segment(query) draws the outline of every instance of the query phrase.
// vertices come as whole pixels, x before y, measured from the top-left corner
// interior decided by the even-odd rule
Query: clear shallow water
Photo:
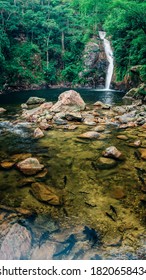
[[[63,206],[60,207],[48,206],[37,201],[30,193],[31,183],[22,188],[22,182],[27,178],[14,167],[7,171],[0,169],[0,194],[1,204],[13,207],[21,207],[26,209],[35,210],[37,214],[33,220],[29,219],[19,218],[19,222],[32,231],[33,235],[33,239],[32,252],[34,257],[40,253],[37,247],[41,241],[42,247],[46,241],[45,236],[47,236],[47,242],[54,242],[55,248],[53,259],[62,259],[136,259],[145,257],[145,242],[144,238],[145,224],[145,207],[141,202],[140,198],[142,194],[135,166],[146,168],[134,157],[135,148],[127,146],[129,143],[136,139],[138,134],[143,138],[140,128],[126,130],[125,133],[128,137],[128,141],[119,140],[115,137],[121,132],[112,125],[106,126],[103,138],[95,141],[86,140],[82,141],[76,137],[82,133],[92,128],[80,124],[76,131],[68,131],[62,128],[55,128],[45,133],[45,137],[40,140],[33,140],[30,132],[23,137],[24,129],[22,129],[22,135],[8,132],[1,135],[0,140],[1,151],[0,153],[1,161],[5,160],[10,161],[15,157],[25,153],[27,158],[29,153],[38,158],[40,162],[44,164],[48,172],[46,176],[42,178],[38,178],[34,176],[28,177],[33,181],[44,183],[49,186],[53,187],[59,195],[63,196]],[[112,168],[101,169],[96,166],[104,148],[114,145],[125,155],[125,160],[117,163],[117,165]],[[79,90],[83,98],[89,105],[99,100],[111,104],[121,103],[121,94],[113,92],[100,92]],[[19,96],[20,93],[15,95],[14,103],[10,106],[10,96],[0,96],[1,100],[1,104],[7,104],[11,113],[18,109],[20,104],[26,101],[31,93],[27,92],[25,96]],[[33,92],[34,96],[47,97],[47,101],[56,101],[58,94],[64,90],[52,90],[49,92],[45,91]],[[58,252],[63,252],[66,247],[65,243],[61,243],[67,239],[73,234],[76,241],[73,247],[60,254],[55,256]],[[98,237],[95,245],[93,247],[94,239],[94,234],[85,234],[85,226],[90,230],[94,229]],[[1,229],[1,241],[4,239],[3,232]],[[68,177],[65,185],[64,183],[64,176]],[[113,214],[112,205],[117,212]],[[106,213],[110,214],[114,219],[113,221]],[[53,97],[50,93],[54,92]],[[48,230],[51,234],[47,235]]]

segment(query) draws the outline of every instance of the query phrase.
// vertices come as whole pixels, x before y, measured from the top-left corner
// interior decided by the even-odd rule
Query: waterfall
[[[110,43],[110,41],[105,38],[106,36],[106,32],[102,31],[99,31],[99,35],[100,37],[103,41],[103,43],[105,51],[106,56],[109,63],[106,76],[105,89],[109,89],[110,87],[111,82],[113,73],[114,66],[113,59],[113,53]]]

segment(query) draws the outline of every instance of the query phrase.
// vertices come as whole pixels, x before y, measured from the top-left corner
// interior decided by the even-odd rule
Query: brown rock
[[[123,140],[128,140],[128,137],[125,135],[118,135],[117,138]]]
[[[114,159],[102,157],[100,157],[97,163],[97,167],[100,169],[107,169],[115,167],[117,164],[117,163]]]
[[[116,187],[112,190],[111,194],[111,198],[112,197],[116,199],[122,199],[126,197],[126,195],[122,187]]]
[[[141,128],[146,129],[146,123],[144,123],[141,127]]]
[[[7,235],[2,243],[0,251],[0,259],[3,260],[13,260],[26,259],[31,247],[31,236],[29,231],[24,227],[18,224],[14,224],[11,228]]]
[[[116,147],[112,146],[109,147],[102,153],[104,157],[106,157],[118,159],[122,156],[122,154]]]
[[[78,138],[91,139],[96,139],[100,137],[100,134],[95,131],[89,131],[87,132],[82,134],[78,136]]]
[[[98,132],[102,132],[106,129],[105,128],[104,126],[99,126],[101,125],[97,126],[94,128],[94,131]]]
[[[50,128],[52,128],[52,126],[46,122],[44,121],[45,122],[40,122],[39,125],[40,129],[47,130]]]
[[[1,167],[5,169],[9,169],[13,167],[15,163],[13,162],[11,162],[5,161],[1,163]]]
[[[10,158],[15,162],[16,162],[20,160],[25,160],[25,159],[30,157],[33,155],[29,153],[24,154],[26,153],[21,153],[23,154],[15,154]]]
[[[36,178],[44,178],[47,174],[48,173],[47,169],[42,170],[44,171],[39,172],[36,176]]]
[[[51,188],[41,183],[33,183],[31,187],[31,192],[32,194],[38,201],[48,203],[48,204],[58,206],[56,205],[61,205],[61,201],[59,197],[59,196],[54,193]]]
[[[72,131],[77,129],[79,127],[76,125],[68,125],[64,127],[64,129],[71,130]]]
[[[46,102],[42,104],[41,103],[40,108],[44,110],[44,109],[49,110],[53,105],[53,103],[51,102]]]
[[[18,188],[22,188],[26,186],[30,185],[35,182],[35,178],[33,177],[29,177],[27,178],[23,178],[20,182]]]
[[[25,160],[18,163],[17,162],[17,166],[20,171],[26,175],[34,175],[40,171],[44,168],[44,165],[41,165],[37,159],[35,158],[29,158],[25,159]]]
[[[143,148],[139,149],[140,155],[141,153],[141,158],[144,160],[146,160],[146,149],[141,149]]]

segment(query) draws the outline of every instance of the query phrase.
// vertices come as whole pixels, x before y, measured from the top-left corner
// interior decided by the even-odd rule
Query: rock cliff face
[[[143,74],[144,70],[142,65],[135,65],[134,67],[133,65],[125,76],[123,80],[124,81],[119,82],[115,82],[114,84],[114,88],[118,90],[121,90],[126,92],[130,91],[130,96],[131,98],[132,94],[133,91],[135,96],[133,96],[134,98],[136,97],[135,93],[137,92],[138,93],[146,94],[146,79],[145,79]]]
[[[82,78],[82,82],[83,86],[96,88],[104,88],[105,84],[106,73],[108,64],[102,42],[100,39],[95,39],[92,41],[88,42],[85,48],[83,56],[83,70],[80,74],[80,78]]]

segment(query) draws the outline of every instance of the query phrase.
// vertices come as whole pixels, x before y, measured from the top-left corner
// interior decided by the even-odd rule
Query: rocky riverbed
[[[0,169],[0,241],[1,245],[0,258],[5,259],[145,259],[146,253],[146,142],[146,105],[136,100],[132,105],[112,106],[98,101],[90,106],[85,104],[80,95],[74,91],[67,91],[59,96],[58,102],[54,104],[39,98],[31,98],[18,110],[17,115],[9,116],[4,108],[0,108],[0,134],[1,138]]]

